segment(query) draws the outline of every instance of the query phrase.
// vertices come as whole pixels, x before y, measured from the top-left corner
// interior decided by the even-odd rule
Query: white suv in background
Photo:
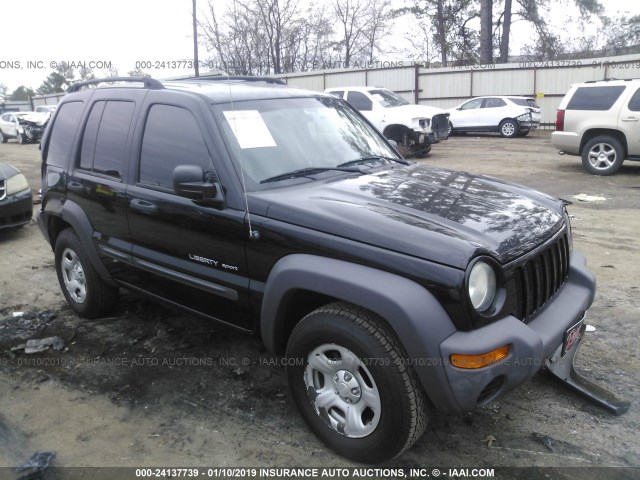
[[[531,131],[539,127],[541,116],[541,111],[533,98],[518,96],[487,96],[473,98],[449,110],[450,115],[449,120],[450,133],[467,132],[498,132],[504,137],[525,136]]]
[[[431,145],[441,140],[448,138],[448,114],[443,109],[422,105],[412,104],[396,93],[381,87],[338,87],[326,89],[324,93],[329,93],[343,99],[360,112],[387,138],[395,141],[401,154],[405,156],[410,154],[425,155],[431,150]]]
[[[620,168],[625,158],[632,160],[640,160],[640,80],[614,80],[592,81],[573,85],[560,103],[557,113],[556,128],[551,137],[552,144],[560,150],[559,154],[581,155],[584,169],[595,175],[611,175]]]

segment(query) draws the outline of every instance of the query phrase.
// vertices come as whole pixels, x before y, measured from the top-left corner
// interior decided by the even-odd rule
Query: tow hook
[[[562,355],[563,347],[561,344],[552,357],[546,360],[546,365],[547,369],[567,386],[575,390],[603,408],[607,409],[617,415],[625,413],[629,408],[631,402],[623,400],[614,393],[596,384],[579,374],[574,367],[574,360],[583,338],[587,325],[583,324],[580,330],[580,334],[579,338],[573,346]]]

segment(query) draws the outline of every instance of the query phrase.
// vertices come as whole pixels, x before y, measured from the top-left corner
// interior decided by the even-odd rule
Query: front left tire
[[[287,376],[294,401],[308,425],[321,440],[340,455],[359,462],[378,463],[397,457],[420,438],[427,425],[426,397],[414,371],[406,362],[407,357],[399,340],[382,319],[370,312],[346,303],[340,302],[321,307],[309,314],[296,325],[290,337],[286,353],[288,361]]]

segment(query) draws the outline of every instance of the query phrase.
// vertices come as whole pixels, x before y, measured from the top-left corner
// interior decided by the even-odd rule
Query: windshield
[[[336,98],[311,97],[305,98],[275,99],[237,102],[233,104],[215,105],[213,108],[229,151],[236,163],[241,162],[248,191],[257,189],[263,181],[292,172],[317,170],[323,172],[341,173],[334,168],[359,159],[385,157],[400,158],[376,131],[341,100]]]
[[[372,90],[368,93],[373,96],[383,107],[393,107],[407,105],[411,104],[407,100],[395,93],[391,91],[384,89],[377,90]]]

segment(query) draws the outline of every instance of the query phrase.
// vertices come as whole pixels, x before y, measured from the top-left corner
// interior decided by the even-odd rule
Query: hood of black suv
[[[376,246],[463,269],[472,257],[482,253],[491,255],[502,263],[506,263],[534,248],[555,234],[563,226],[563,207],[560,201],[530,189],[491,178],[414,164],[390,169],[379,173],[322,181],[307,182],[294,186],[259,192],[267,217]]]

